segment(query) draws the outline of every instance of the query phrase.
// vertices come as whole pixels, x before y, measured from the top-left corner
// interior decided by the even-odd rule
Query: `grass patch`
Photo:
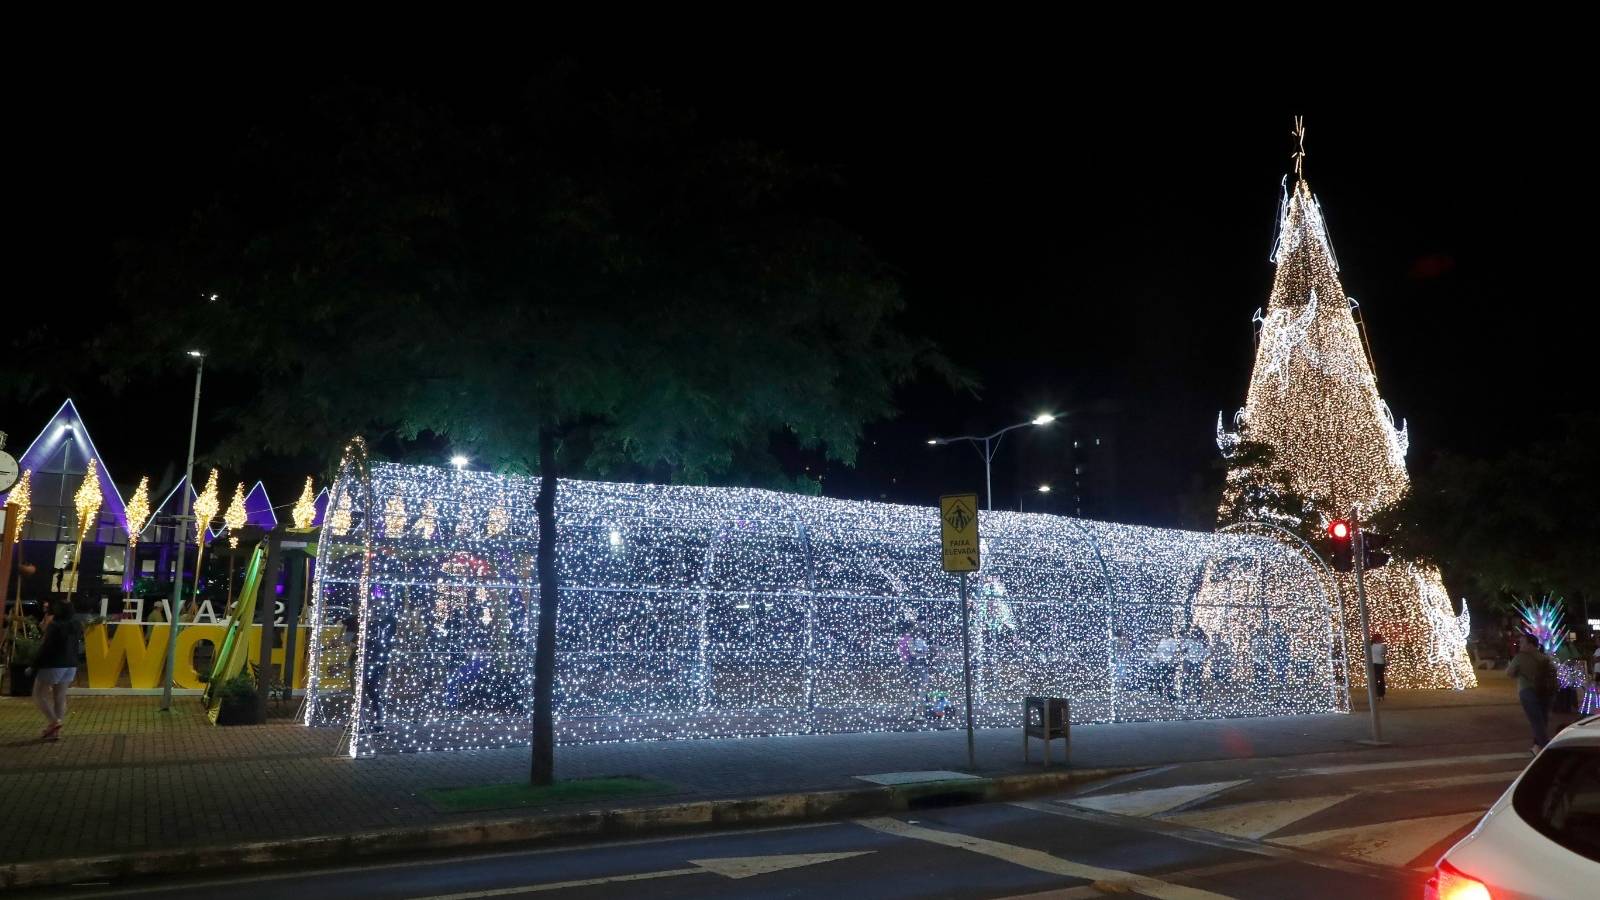
[[[535,787],[525,783],[497,784],[451,788],[429,788],[420,792],[423,799],[438,812],[468,812],[611,800],[668,793],[675,789],[668,783],[636,776],[613,776],[562,781],[550,786]]]

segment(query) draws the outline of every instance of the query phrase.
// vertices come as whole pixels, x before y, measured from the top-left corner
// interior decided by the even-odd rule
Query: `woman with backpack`
[[[33,666],[34,683],[32,696],[36,705],[46,717],[46,726],[41,735],[41,740],[57,741],[66,713],[68,689],[75,677],[81,640],[78,626],[71,608],[66,602],[56,601],[44,619],[43,638]]]

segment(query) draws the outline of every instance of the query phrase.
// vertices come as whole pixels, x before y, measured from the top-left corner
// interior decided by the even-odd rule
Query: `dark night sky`
[[[984,382],[981,399],[957,397],[933,383],[906,390],[901,420],[874,428],[858,473],[829,472],[825,493],[918,502],[980,484],[981,464],[968,449],[926,447],[929,434],[972,432],[1109,398],[1121,407],[1124,519],[1173,524],[1177,494],[1214,459],[1214,418],[1242,405],[1251,356],[1250,314],[1267,300],[1270,243],[1293,113],[1307,115],[1308,178],[1324,205],[1347,291],[1363,303],[1384,397],[1411,426],[1414,465],[1439,449],[1490,456],[1547,428],[1553,414],[1596,407],[1588,375],[1590,286],[1578,280],[1591,251],[1580,245],[1581,166],[1572,165],[1561,99],[1508,81],[1487,88],[1440,80],[1311,96],[1278,95],[1249,83],[1109,93],[1105,85],[1045,62],[954,65],[942,58],[784,56],[755,50],[721,57],[580,57],[586,77],[615,90],[652,85],[726,136],[749,137],[838,171],[844,187],[828,202],[904,275],[908,327],[931,335]],[[346,77],[444,96],[472,115],[492,115],[512,98],[533,61],[421,62],[413,57],[332,65],[197,70],[190,60],[113,68],[71,103],[41,93],[20,111],[44,137],[32,171],[17,186],[31,226],[18,248],[33,271],[9,318],[61,330],[110,327],[114,239],[173,222],[231,174],[226,159],[253,123],[294,115],[318,87]],[[188,392],[180,376],[153,376],[138,399],[166,398],[158,420],[75,374],[37,403],[4,402],[0,419],[17,453],[67,392],[76,399],[120,483],[182,461]],[[1029,434],[1001,455],[995,478],[1000,503],[1014,506],[1018,487],[1058,477],[1069,428]],[[240,473],[266,476],[279,502],[292,500],[294,470]]]

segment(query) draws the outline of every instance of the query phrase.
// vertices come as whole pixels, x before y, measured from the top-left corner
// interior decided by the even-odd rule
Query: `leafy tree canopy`
[[[232,178],[180,233],[123,246],[123,290],[138,311],[138,333],[100,354],[121,380],[196,343],[208,349],[207,366],[262,385],[253,398],[230,411],[232,432],[215,454],[222,459],[311,451],[330,456],[357,431],[379,441],[441,435],[482,462],[514,470],[536,470],[535,434],[547,428],[562,436],[563,469],[626,477],[782,481],[769,449],[774,435],[851,463],[863,424],[890,414],[893,387],[924,369],[967,383],[928,342],[905,335],[894,323],[903,302],[893,279],[860,239],[815,210],[832,178],[754,145],[706,138],[694,119],[651,96],[587,99],[557,78],[535,84],[522,108],[473,121],[413,98],[350,89],[322,98],[307,121],[262,130],[240,153]]]

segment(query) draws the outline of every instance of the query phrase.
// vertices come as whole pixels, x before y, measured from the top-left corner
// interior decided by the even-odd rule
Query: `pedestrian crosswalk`
[[[1155,773],[1147,787],[1132,787],[1140,781],[1122,783],[1059,802],[1067,806],[1096,813],[1144,819],[1373,865],[1402,868],[1430,866],[1440,852],[1472,827],[1526,763],[1526,754],[1484,754],[1467,756],[1303,768],[1247,779],[1174,783],[1190,779],[1181,771]]]

